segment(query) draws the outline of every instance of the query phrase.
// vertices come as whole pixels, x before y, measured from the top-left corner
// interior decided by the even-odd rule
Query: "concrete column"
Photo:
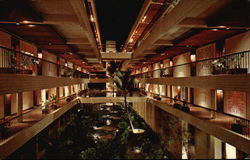
[[[72,93],[71,89],[71,85],[68,86],[69,91],[69,95],[73,94]]]
[[[56,87],[56,94],[58,100],[60,96],[60,87]]]
[[[20,116],[19,119],[18,117],[18,122],[22,122],[23,120],[23,116],[21,116],[19,115],[22,115],[23,111],[23,94],[24,93],[20,92],[18,94],[18,106],[17,115]]]
[[[170,99],[171,97],[170,102],[171,104],[173,101],[172,97],[173,99],[173,94],[172,85],[170,85]]]
[[[212,137],[208,134],[196,128],[195,131],[195,153],[196,151],[195,159],[214,159],[214,138]]]

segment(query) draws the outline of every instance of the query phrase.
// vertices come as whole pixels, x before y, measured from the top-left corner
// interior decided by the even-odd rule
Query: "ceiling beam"
[[[83,54],[87,53],[91,53],[92,54],[93,53],[94,54],[93,50],[91,49],[80,49],[79,48],[78,53],[83,53]]]
[[[225,25],[221,24],[221,25],[212,26],[211,24],[209,27],[207,20],[206,20],[202,18],[192,18],[188,17],[188,18],[183,19],[178,25],[182,27],[189,28],[210,28],[227,29],[250,29],[250,26],[234,26],[229,24]]]
[[[179,25],[183,27],[197,28],[197,27],[201,28],[205,28],[208,27],[207,22],[205,19],[201,18],[191,18],[189,17],[184,19],[177,25]]]
[[[77,17],[74,15],[69,15],[53,14],[43,14],[44,18],[43,24],[79,24]]]
[[[71,49],[68,45],[39,45],[39,47],[52,50],[64,50],[64,49],[68,51],[68,50],[72,50]]]
[[[44,20],[42,22],[34,21],[24,21],[18,22],[19,24],[26,25],[36,24],[37,25],[42,24],[40,25],[47,24],[79,24],[77,17],[74,15],[69,15],[53,14],[43,14]],[[13,21],[0,21],[1,24],[17,24],[17,22]]]
[[[173,46],[174,45],[172,41],[166,40],[159,40],[155,42],[154,45],[157,45],[162,46],[160,45],[167,46]]]
[[[68,0],[70,3],[78,19],[81,26],[84,30],[86,34],[90,44],[93,49],[92,52],[94,52],[94,55],[99,58],[99,51],[97,47],[96,40],[92,30],[91,26],[87,12],[87,8],[85,6],[84,1],[80,0]]]
[[[70,44],[89,44],[89,43],[88,39],[84,38],[71,38],[67,39],[67,42],[65,43]]]

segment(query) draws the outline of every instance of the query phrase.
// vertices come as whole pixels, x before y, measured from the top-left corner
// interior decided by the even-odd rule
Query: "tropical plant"
[[[129,106],[127,102],[127,97],[128,93],[130,93],[137,90],[134,86],[135,78],[134,76],[131,76],[131,72],[130,70],[126,71],[122,71],[116,70],[118,71],[114,72],[114,76],[112,80],[115,85],[116,88],[122,91],[124,98],[124,107],[125,107],[132,131],[135,134],[142,133],[145,131],[142,129],[135,129],[132,122],[131,115],[129,110]]]
[[[11,68],[16,68],[16,56],[14,52],[8,52],[8,53],[10,56],[10,63],[9,64]]]
[[[30,66],[32,62],[31,63],[31,58],[27,56],[23,56],[21,60],[20,66],[24,69],[29,69]]]
[[[227,59],[225,58],[219,58],[221,59],[217,59],[212,62],[213,68],[213,70],[217,71],[221,71],[229,69],[228,68],[227,64],[226,66]]]

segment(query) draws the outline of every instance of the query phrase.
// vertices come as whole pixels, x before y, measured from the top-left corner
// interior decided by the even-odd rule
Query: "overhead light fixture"
[[[170,61],[170,67],[174,66],[173,65],[173,61]]]
[[[132,37],[129,41],[131,44],[133,42],[133,38]]]
[[[218,29],[211,29],[211,31],[218,31]]]
[[[190,57],[191,62],[195,62],[196,60],[196,55],[195,54],[191,54]]]
[[[226,28],[226,26],[222,25],[216,27],[220,28]]]
[[[144,16],[142,20],[143,23],[147,17],[148,16]]]
[[[29,27],[34,27],[36,26],[31,24],[29,25],[27,26]]]
[[[90,18],[91,22],[94,22],[94,18],[93,15],[90,15]]]
[[[27,20],[26,20],[20,22],[26,24],[29,23],[31,22]]]
[[[40,58],[42,58],[42,53],[38,53],[38,58],[42,59]]]

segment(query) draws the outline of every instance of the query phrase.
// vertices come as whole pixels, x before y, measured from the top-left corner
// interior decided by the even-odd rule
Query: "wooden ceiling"
[[[99,51],[97,47],[96,39],[93,33],[87,13],[86,9],[83,1],[79,0],[70,1],[66,0],[4,0],[0,2],[1,11],[0,18],[0,27],[24,39],[33,43],[38,47],[46,50],[64,58],[69,61],[74,62],[82,66],[84,62],[88,61],[84,58],[99,58]],[[92,64],[87,64],[91,67]],[[72,56],[72,52],[75,56]]]
[[[130,64],[135,68],[162,61],[163,60],[186,52],[193,51],[197,48],[232,36],[246,31],[250,29],[250,17],[249,13],[250,7],[250,2],[247,0],[243,0],[240,2],[236,0],[219,0],[211,1],[205,0],[198,3],[194,0],[188,0],[190,1],[182,0],[176,5],[171,12],[162,14],[151,27],[149,30],[148,35],[144,36],[139,45],[134,46],[134,58],[136,59],[147,58],[142,61],[140,60],[127,61],[125,65],[130,66]],[[151,53],[147,54],[149,50]],[[187,8],[190,7],[190,10]]]

